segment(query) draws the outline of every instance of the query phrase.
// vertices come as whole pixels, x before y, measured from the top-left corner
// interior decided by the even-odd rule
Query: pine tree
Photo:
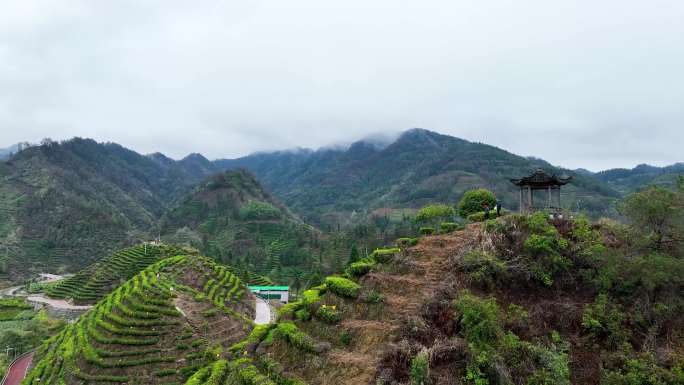
[[[348,264],[350,264],[356,262],[360,259],[358,250],[356,244],[353,244],[351,248],[350,255],[349,254]]]

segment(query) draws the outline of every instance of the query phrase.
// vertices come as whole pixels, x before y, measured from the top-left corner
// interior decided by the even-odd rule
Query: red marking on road
[[[31,353],[13,362],[8,369],[8,373],[4,381],[1,385],[20,385],[21,382],[25,377],[34,355],[34,353]]]

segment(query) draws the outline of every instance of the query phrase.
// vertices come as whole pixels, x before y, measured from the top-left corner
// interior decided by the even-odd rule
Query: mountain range
[[[563,189],[566,208],[579,209],[597,215],[609,215],[612,210],[612,201],[621,195],[617,190],[589,175],[553,166],[546,161],[519,156],[493,146],[471,142],[421,129],[412,129],[404,133],[394,142],[384,147],[362,141],[354,143],[347,149],[332,149],[289,151],[256,154],[236,159],[214,161],[222,169],[245,168],[253,172],[260,181],[295,212],[311,223],[318,224],[353,221],[355,216],[364,216],[376,210],[391,208],[416,208],[431,202],[456,203],[465,191],[479,187],[485,187],[495,192],[507,209],[518,209],[518,190],[508,179],[530,175],[536,168],[544,168],[547,172],[572,176],[574,182]]]
[[[70,271],[79,266],[93,262],[119,248],[160,236],[168,240],[184,239],[211,255],[229,259],[248,250],[250,255],[267,256],[280,241],[286,241],[289,259],[296,259],[292,243],[302,246],[312,230],[304,222],[324,230],[363,222],[366,218],[381,215],[396,217],[430,202],[455,204],[466,190],[484,186],[495,192],[506,209],[517,210],[517,190],[508,179],[527,175],[540,167],[552,173],[572,175],[572,183],[562,190],[565,207],[597,216],[613,214],[615,200],[644,184],[673,182],[682,171],[682,164],[662,168],[640,166],[632,170],[610,170],[599,173],[559,168],[539,159],[523,157],[486,144],[471,142],[421,129],[405,131],[394,142],[358,141],[346,147],[259,153],[240,158],[210,161],[200,154],[192,154],[180,160],[174,160],[160,153],[143,155],[114,143],[98,143],[90,139],[75,138],[64,142],[45,141],[39,146],[26,147],[0,164],[0,270],[18,280],[17,272],[40,271]],[[260,233],[268,224],[253,233],[254,224],[264,220],[242,217],[239,210],[249,204],[257,211],[275,209],[280,217],[265,219],[282,227],[277,232],[290,234],[283,239]],[[229,173],[222,172],[240,169],[250,170]]]

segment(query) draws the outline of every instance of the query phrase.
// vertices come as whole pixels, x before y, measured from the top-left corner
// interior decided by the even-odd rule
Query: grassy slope
[[[84,382],[94,382],[140,384],[166,384],[183,382],[198,369],[217,359],[223,349],[233,345],[249,333],[254,315],[252,297],[238,278],[229,273],[225,268],[204,257],[177,256],[160,261],[144,270],[102,300],[76,323],[67,327],[63,332],[45,342],[38,352],[37,363],[23,384],[79,384]]]
[[[489,378],[490,383],[534,384],[598,384],[601,379],[608,384],[666,384],[678,375],[681,382],[684,348],[684,322],[679,311],[683,303],[676,293],[682,286],[681,279],[657,290],[660,303],[654,306],[655,316],[639,294],[620,294],[620,285],[635,287],[617,275],[612,286],[599,289],[583,277],[591,274],[581,247],[561,223],[561,235],[570,242],[563,253],[573,260],[573,267],[553,273],[554,283],[547,286],[534,277],[515,276],[523,266],[517,257],[508,262],[510,278],[493,285],[477,280],[496,271],[495,265],[482,264],[474,270],[463,269],[471,251],[488,250],[492,252],[501,245],[514,250],[523,243],[526,232],[508,232],[501,240],[478,224],[454,233],[424,238],[418,245],[388,256],[357,281],[360,287],[355,299],[329,286],[304,293],[304,303],[289,305],[282,319],[295,319],[295,325],[313,340],[307,345],[326,344],[330,347],[322,354],[285,338],[267,337],[253,353],[252,359],[266,367],[277,361],[283,375],[300,378],[310,385],[377,384],[407,384],[415,373],[415,357],[424,349],[427,353],[431,384],[472,383],[463,379]],[[596,278],[603,286],[617,262],[609,259]],[[683,265],[674,259],[668,268],[675,278]],[[599,292],[610,293],[608,305],[601,305]],[[629,279],[638,283],[640,278],[626,268]],[[655,279],[666,279],[662,270]]]

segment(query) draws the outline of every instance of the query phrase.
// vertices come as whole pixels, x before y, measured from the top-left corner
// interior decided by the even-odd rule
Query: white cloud
[[[441,1],[354,0],[335,2],[310,0],[200,1],[9,1],[0,9],[0,143],[79,136],[115,141],[143,152],[163,151],[175,157],[198,151],[210,157],[233,157],[254,151],[299,146],[315,147],[362,137],[375,132],[391,132],[417,126],[500,146],[523,155],[534,155],[565,166],[598,169],[646,162],[661,164],[682,161],[684,87],[683,2],[676,0],[635,1],[543,0]]]

